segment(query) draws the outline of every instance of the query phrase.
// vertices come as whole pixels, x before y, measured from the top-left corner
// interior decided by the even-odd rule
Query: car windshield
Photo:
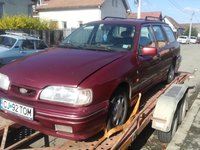
[[[13,47],[14,43],[15,45],[16,39],[9,37],[4,36],[0,36],[0,46],[3,46],[9,48]]]
[[[191,39],[198,39],[196,37],[192,36],[191,35]]]
[[[133,39],[135,34],[135,26],[127,24],[99,24],[95,23],[97,24],[88,24],[84,25],[76,30],[61,42],[60,46],[63,47],[76,48],[81,49],[96,50],[117,51],[130,51],[132,47],[133,43]]]
[[[182,36],[178,38],[186,39],[188,37],[184,36]]]

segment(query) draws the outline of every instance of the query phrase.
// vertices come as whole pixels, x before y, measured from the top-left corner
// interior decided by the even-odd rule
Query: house
[[[33,3],[32,0],[0,0],[0,18],[4,16],[22,15],[30,16],[32,16],[32,7]]]
[[[181,25],[176,22],[172,17],[167,16],[163,17],[161,12],[142,12],[141,15],[141,19],[144,19],[148,16],[154,17],[152,19],[156,18],[160,19],[164,19],[162,20],[164,21],[169,24],[169,25],[172,29],[176,36],[178,36],[182,34],[184,30]],[[130,13],[128,17],[129,18],[137,18],[137,13]]]
[[[176,38],[177,37],[183,34],[184,30],[184,28],[171,17],[167,16],[165,16],[164,19],[165,22],[169,24],[169,26],[172,28],[173,32],[176,34]]]
[[[40,0],[39,6],[38,4],[36,8],[37,13],[37,17],[45,19],[49,19],[53,21],[57,21],[58,23],[59,29],[76,28],[85,23],[96,20],[99,20],[107,16],[110,16],[123,17],[127,18],[130,8],[128,2],[128,0]]]
[[[147,17],[145,16],[149,16],[157,18],[162,18],[162,13],[160,12],[142,12],[141,15],[142,16],[139,18],[144,19]],[[128,16],[128,18],[137,18],[137,13],[130,13]]]

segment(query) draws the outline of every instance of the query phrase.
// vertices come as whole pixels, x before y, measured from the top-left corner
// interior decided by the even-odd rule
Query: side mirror
[[[17,48],[16,49],[20,48],[18,45],[13,48]]]
[[[141,55],[144,56],[152,56],[153,57],[157,55],[157,48],[153,47],[143,47],[141,51]]]

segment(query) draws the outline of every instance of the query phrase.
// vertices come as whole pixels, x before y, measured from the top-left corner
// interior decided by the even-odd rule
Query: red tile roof
[[[47,0],[43,2],[45,3],[37,7],[37,10],[48,10],[57,9],[55,10],[62,9],[70,9],[87,8],[91,8],[101,6],[104,2],[104,0]]]
[[[146,16],[150,16],[160,18],[162,18],[162,13],[160,12],[142,12],[141,15],[141,19],[145,19]],[[132,13],[130,14],[129,14],[128,18],[137,18],[137,13]]]

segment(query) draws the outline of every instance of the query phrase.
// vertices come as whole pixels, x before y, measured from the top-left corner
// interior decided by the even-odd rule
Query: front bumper
[[[108,102],[105,101],[97,105],[94,105],[86,107],[82,107],[66,108],[62,106],[56,105],[51,105],[47,106],[47,103],[39,102],[27,103],[24,100],[20,101],[19,100],[15,101],[13,99],[9,98],[4,95],[0,94],[0,97],[2,97],[21,104],[24,105],[35,108],[34,109],[34,119],[32,120],[27,119],[16,115],[12,113],[2,110],[0,110],[0,115],[5,118],[11,120],[20,124],[39,131],[45,134],[54,136],[62,138],[65,138],[73,140],[83,140],[88,138],[96,134],[105,128],[107,115],[108,111]],[[55,126],[59,126],[72,128],[72,132],[66,132],[64,127],[62,130],[57,130]]]

